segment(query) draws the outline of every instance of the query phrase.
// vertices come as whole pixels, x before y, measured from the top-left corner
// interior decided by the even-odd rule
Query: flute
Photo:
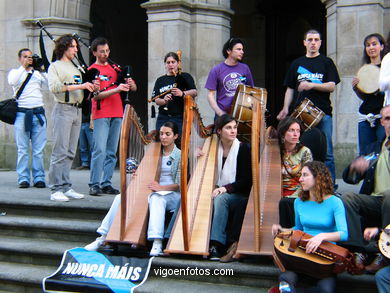
[[[174,87],[175,88],[177,85],[175,82],[173,85],[173,88],[171,89],[168,90],[148,100],[149,103],[154,101],[162,96],[163,96],[171,92]]]

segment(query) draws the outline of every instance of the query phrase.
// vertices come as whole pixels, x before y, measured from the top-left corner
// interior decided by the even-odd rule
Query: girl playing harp
[[[148,240],[153,241],[153,245],[149,255],[153,256],[162,255],[162,239],[169,238],[172,225],[175,219],[173,217],[164,235],[164,224],[166,211],[173,212],[179,204],[180,200],[179,184],[180,180],[180,167],[181,151],[176,147],[175,142],[178,136],[178,126],[173,122],[165,122],[160,129],[160,138],[162,147],[159,167],[160,173],[159,182],[155,181],[149,183],[148,187],[151,191],[149,198],[149,220],[147,236]],[[97,231],[101,236],[84,248],[91,251],[96,251],[105,243],[106,237],[115,217],[120,205],[120,195],[117,195],[109,211]]]
[[[218,156],[217,161],[218,167],[217,182],[217,186],[212,193],[214,209],[210,239],[211,241],[210,256],[210,260],[219,260],[228,246],[227,256],[220,260],[229,262],[234,253],[240,233],[248,199],[252,184],[251,165],[251,158],[249,144],[241,143],[237,138],[237,122],[231,115],[225,114],[217,118],[215,129],[219,137]],[[231,226],[228,228],[228,223],[229,217]]]

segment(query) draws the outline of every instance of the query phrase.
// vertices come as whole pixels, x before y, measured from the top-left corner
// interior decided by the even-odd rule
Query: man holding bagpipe
[[[91,47],[92,53],[96,58],[96,62],[88,69],[95,68],[100,72],[99,77],[100,91],[95,94],[92,101],[92,117],[94,126],[93,137],[93,145],[91,163],[90,183],[89,184],[90,189],[89,194],[95,196],[101,195],[101,193],[108,194],[119,194],[119,190],[112,187],[111,180],[116,163],[116,154],[119,140],[121,124],[123,115],[123,107],[120,92],[136,91],[137,87],[133,79],[129,78],[125,78],[124,82],[118,82],[118,76],[120,69],[115,64],[111,64],[109,57],[110,51],[107,39],[99,37],[92,42]]]
[[[59,37],[55,42],[55,47],[54,52],[57,60],[50,65],[48,72],[49,89],[54,95],[56,103],[53,109],[52,115],[53,127],[53,148],[50,162],[49,175],[49,186],[51,190],[51,200],[60,201],[68,201],[69,198],[80,199],[85,196],[74,191],[71,187],[69,172],[76,152],[81,123],[81,103],[83,99],[83,91],[87,90],[92,93],[98,89],[98,85],[90,82],[82,82],[82,73],[73,61],[78,51],[78,41],[70,34]]]

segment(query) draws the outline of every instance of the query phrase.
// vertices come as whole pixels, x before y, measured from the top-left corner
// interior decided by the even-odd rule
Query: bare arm
[[[314,90],[325,92],[329,92],[330,93],[334,91],[335,89],[335,82],[328,82],[320,84],[304,81],[299,84],[298,89],[299,92],[303,91]]]
[[[221,110],[217,104],[216,99],[216,91],[214,90],[208,90],[208,94],[207,95],[208,101],[211,107],[218,116],[225,114],[225,113],[222,109]]]
[[[285,94],[284,101],[283,109],[280,112],[277,117],[278,120],[281,120],[285,118],[288,114],[289,107],[293,99],[294,89],[287,87]]]

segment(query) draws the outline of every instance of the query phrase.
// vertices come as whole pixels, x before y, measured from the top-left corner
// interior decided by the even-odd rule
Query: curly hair
[[[280,151],[282,160],[283,160],[283,156],[285,152],[284,136],[292,124],[297,123],[300,127],[300,138],[302,137],[304,130],[303,132],[303,127],[302,122],[298,119],[294,117],[290,116],[288,116],[279,122],[277,129],[279,148],[280,146]],[[299,152],[303,146],[299,141],[296,146],[295,153]]]
[[[70,34],[65,34],[67,35],[63,35],[56,40],[55,43],[54,53],[56,57],[57,60],[60,60],[63,56],[66,50],[72,45],[72,41],[75,40],[75,41],[79,50],[79,45],[77,39]]]
[[[324,199],[324,196],[328,195],[332,195],[334,193],[333,186],[333,181],[330,173],[328,169],[324,163],[319,161],[312,161],[304,164],[303,167],[307,167],[312,174],[315,180],[315,183],[313,192],[315,197],[315,202],[322,203]],[[306,201],[310,198],[309,191],[301,190],[299,197],[302,201]]]

